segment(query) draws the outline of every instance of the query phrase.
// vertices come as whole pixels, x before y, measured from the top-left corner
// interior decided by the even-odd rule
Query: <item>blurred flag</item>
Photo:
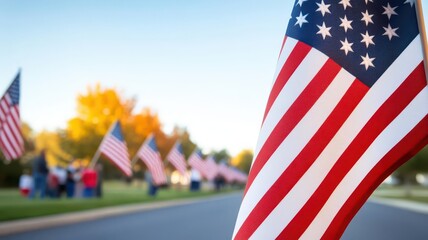
[[[131,164],[127,147],[126,143],[123,137],[120,123],[117,120],[111,127],[109,132],[105,136],[99,148],[100,152],[106,157],[114,163],[125,175],[130,176],[132,175],[132,171]]]
[[[206,172],[206,176],[209,181],[215,180],[214,179],[218,173],[218,166],[216,162],[215,161],[214,157],[211,154],[210,157],[209,155],[205,161]]]
[[[203,177],[207,178],[207,170],[205,162],[204,162],[201,150],[197,148],[194,151],[189,158],[188,161],[189,166],[190,166],[199,172]]]
[[[223,161],[219,163],[218,167],[218,171],[220,175],[224,177],[225,180],[229,183],[233,182],[235,177],[234,176],[233,172],[232,172],[224,161]]]
[[[164,167],[161,157],[158,151],[154,136],[155,135],[150,135],[140,148],[137,153],[138,157],[145,163],[149,170],[152,175],[154,183],[159,186],[160,185],[165,184],[167,183],[167,179],[165,174]]]
[[[171,150],[167,156],[167,160],[184,176],[186,175],[187,170],[187,166],[183,151],[181,143],[177,141],[177,142]]]
[[[232,176],[234,180],[240,183],[246,183],[247,179],[247,175],[238,169],[237,169],[233,167],[229,167],[229,171],[230,171]]]
[[[24,143],[21,130],[21,123],[19,106],[20,92],[20,71],[17,75],[3,96],[0,101],[0,148],[6,159],[10,161],[10,160],[18,158],[22,156],[24,151]]]
[[[234,239],[339,239],[352,218],[374,190],[389,174],[428,143],[428,91],[423,59],[422,41],[417,21],[415,0],[355,1],[345,0],[334,2],[323,0],[296,0],[279,58],[275,79],[267,104],[255,154],[242,203],[234,230]]]

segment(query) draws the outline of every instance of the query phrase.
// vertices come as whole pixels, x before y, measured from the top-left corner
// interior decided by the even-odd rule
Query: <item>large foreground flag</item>
[[[109,132],[105,136],[101,144],[100,143],[99,151],[106,157],[114,163],[125,175],[130,176],[132,175],[131,163],[129,159],[129,155],[126,143],[124,139],[119,121],[116,121],[111,127]]]
[[[18,158],[23,155],[24,149],[24,143],[21,131],[21,125],[19,105],[20,93],[20,71],[17,75],[3,96],[0,100],[0,148],[2,152],[6,159],[10,161],[10,160]]]
[[[395,169],[428,143],[428,90],[424,67],[421,36],[418,27],[414,0],[387,0],[381,1],[365,0],[296,0],[279,58],[275,79],[268,101],[244,197],[235,226],[234,239],[338,239],[350,221],[375,188]]]
[[[167,156],[167,160],[184,176],[186,175],[187,171],[187,166],[183,151],[182,146],[180,142],[177,142],[171,150]]]
[[[143,144],[140,148],[137,153],[138,157],[145,163],[149,170],[152,175],[154,183],[159,186],[160,185],[165,184],[167,183],[167,179],[166,177],[163,163],[155,141],[154,135],[150,135]]]

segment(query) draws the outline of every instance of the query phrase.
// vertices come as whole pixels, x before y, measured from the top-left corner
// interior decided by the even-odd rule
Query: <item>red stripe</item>
[[[410,132],[390,151],[379,162],[368,174],[348,199],[335,217],[326,231],[321,239],[339,239],[350,222],[355,215],[377,187],[392,173],[401,165],[407,161],[412,157],[428,143],[428,116],[424,116],[426,117]]]
[[[248,190],[255,178],[268,160],[278,147],[289,134],[305,115],[318,99],[340,71],[341,67],[331,59],[329,59],[320,70],[314,78],[303,91],[301,94],[290,107],[275,127],[258,154],[251,169],[245,192]]]
[[[132,172],[128,172],[127,170],[129,169],[122,169],[121,165],[120,167],[119,165],[116,161],[112,160],[109,156],[104,153],[101,154],[103,155],[111,162],[118,167],[119,170],[123,173],[128,176],[131,176],[132,174]]]
[[[236,239],[248,239],[273,210],[288,193],[321,153],[339,129],[367,92],[369,88],[357,80],[355,80],[326,120],[299,154],[285,171],[281,175],[278,179],[266,193],[247,218],[238,233]]]
[[[337,161],[320,185],[304,206],[282,232],[278,237],[299,238],[313,220],[330,196],[340,182],[376,138],[400,113],[426,85],[421,81],[413,81],[416,79],[423,79],[423,66],[421,63],[403,83],[382,105],[371,118]]]
[[[280,72],[274,84],[269,97],[264,115],[263,120],[264,121],[272,105],[281,91],[284,86],[300,64],[305,58],[311,49],[309,45],[299,41],[294,48],[287,59]]]

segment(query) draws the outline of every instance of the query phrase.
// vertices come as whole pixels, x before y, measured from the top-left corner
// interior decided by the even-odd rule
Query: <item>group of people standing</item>
[[[33,199],[39,196],[42,199],[47,196],[51,198],[61,198],[65,194],[67,198],[82,197],[86,198],[97,197],[102,197],[102,165],[97,163],[95,169],[83,168],[76,168],[70,165],[69,167],[65,168],[57,166],[49,169],[47,164],[45,151],[42,151],[40,155],[33,160],[32,173],[31,176],[27,170],[20,178],[20,189],[23,196]]]

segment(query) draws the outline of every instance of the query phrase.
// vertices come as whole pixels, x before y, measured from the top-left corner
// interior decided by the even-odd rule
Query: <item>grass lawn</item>
[[[405,186],[381,186],[374,192],[373,196],[377,197],[388,198],[402,199],[403,200],[414,201],[428,204],[428,189],[427,187],[417,186],[411,186],[406,188]]]
[[[103,198],[99,199],[67,199],[63,197],[62,199],[51,199],[47,198],[43,200],[37,199],[31,200],[21,197],[18,189],[4,189],[0,190],[0,222],[3,221],[55,214],[79,211],[110,206],[121,205],[133,203],[138,203],[169,200],[176,199],[198,197],[207,196],[217,194],[215,191],[204,190],[200,192],[191,192],[187,189],[159,189],[157,197],[151,197],[147,195],[147,189],[143,186],[127,185],[121,182],[110,182],[104,184]],[[220,193],[230,192],[232,190],[224,190]]]

